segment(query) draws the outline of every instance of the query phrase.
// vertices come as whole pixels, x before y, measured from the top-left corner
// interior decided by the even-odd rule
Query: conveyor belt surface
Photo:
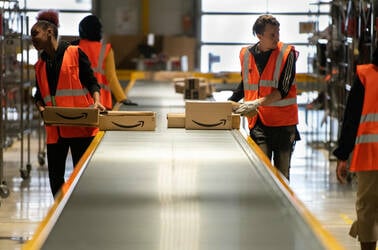
[[[157,100],[132,97],[141,105],[135,108],[160,112],[157,131],[107,131],[93,155],[89,160],[81,177],[77,183],[65,206],[43,245],[42,249],[96,249],[169,250],[186,249],[195,250],[246,249],[270,249],[291,250],[326,249],[322,242],[289,199],[287,192],[280,185],[239,131],[225,130],[201,130],[167,129],[164,123],[166,112],[183,109],[179,103],[176,107],[174,99],[160,100],[161,106],[152,105]],[[155,88],[166,89],[162,86],[152,85],[153,93],[164,97],[164,92],[157,93]],[[148,85],[144,85],[143,92],[148,97]],[[183,102],[180,98],[177,103]]]

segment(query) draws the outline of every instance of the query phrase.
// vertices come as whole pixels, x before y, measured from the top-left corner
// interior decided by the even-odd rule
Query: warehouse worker
[[[113,94],[116,101],[126,105],[135,105],[137,104],[126,98],[126,96],[117,77],[114,60],[114,53],[110,44],[102,41],[102,25],[98,17],[94,15],[90,15],[83,18],[79,24],[79,32],[80,40],[74,41],[71,43],[79,46],[88,56],[98,81],[101,87],[101,101],[107,109],[111,110],[113,106],[112,95]]]
[[[357,219],[352,225],[349,234],[353,237],[358,237],[362,250],[375,250],[378,237],[378,107],[377,103],[378,89],[378,50],[376,49],[373,54],[372,64],[358,65],[356,69],[356,77],[352,87],[349,93],[344,115],[340,136],[338,140],[338,146],[333,153],[337,158],[336,175],[340,183],[346,183],[347,167],[347,160],[353,151],[349,170],[356,173],[357,181],[356,209]]]
[[[97,108],[101,111],[105,111],[105,107],[100,103],[100,87],[91,68],[88,58],[77,46],[70,46],[69,42],[57,42],[59,21],[58,12],[51,10],[47,10],[39,13],[37,17],[37,22],[31,27],[31,37],[33,45],[40,53],[40,57],[35,66],[37,91],[34,97],[36,106],[43,116],[45,106],[72,107],[92,107]],[[76,165],[98,131],[98,128],[93,127],[65,126],[52,126],[46,125],[47,158],[50,184],[52,193],[55,197],[58,192],[65,181],[64,179],[67,155],[69,150],[71,151],[73,165]]]
[[[253,26],[253,33],[260,41],[254,45],[242,48],[240,52],[241,71],[242,80],[229,99],[234,102],[234,109],[236,113],[247,116],[250,133],[251,138],[255,141],[270,160],[273,157],[274,166],[289,180],[290,161],[295,142],[299,137],[296,125],[298,124],[298,107],[296,101],[296,86],[293,82],[295,77],[295,64],[297,56],[293,46],[279,42],[279,31],[280,25],[276,18],[271,15],[261,15],[256,21]],[[244,97],[244,104],[235,103],[242,99]]]

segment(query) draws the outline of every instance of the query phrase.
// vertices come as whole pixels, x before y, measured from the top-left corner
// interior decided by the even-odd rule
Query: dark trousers
[[[258,120],[256,124],[250,131],[250,136],[262,150],[267,157],[271,160],[273,159],[273,164],[289,181],[290,173],[290,164],[292,153],[294,149],[295,141],[299,139],[299,135],[297,129],[295,125],[291,126],[269,127],[264,125]]]
[[[50,185],[53,196],[55,197],[58,192],[65,181],[64,177],[66,168],[66,161],[68,154],[68,152],[70,149],[74,168],[78,162],[92,141],[94,137],[86,137],[84,138],[61,138],[58,143],[52,144],[47,144],[47,156],[49,176]]]

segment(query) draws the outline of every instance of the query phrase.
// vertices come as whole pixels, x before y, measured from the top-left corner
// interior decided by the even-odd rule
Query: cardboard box
[[[240,127],[241,119],[240,114],[234,114],[233,112],[232,117],[232,129],[240,129]]]
[[[195,77],[188,77],[184,79],[185,87],[185,89],[199,89],[200,83],[200,79]]]
[[[195,100],[204,100],[208,97],[212,96],[213,91],[214,93],[214,88],[209,82],[207,79],[199,77],[187,77],[185,78],[174,78],[173,80],[176,94],[177,93],[183,93],[184,95],[183,94],[184,99]]]
[[[168,113],[167,116],[167,127],[170,128],[185,128],[185,113]],[[230,116],[232,116],[232,129],[240,129],[240,126],[241,118],[239,114],[234,114],[234,113]]]
[[[93,126],[97,127],[99,123],[99,110],[94,108],[88,108],[66,107],[54,107],[46,106],[43,115],[44,123],[48,125],[55,125],[78,126]]]
[[[185,110],[185,128],[188,129],[232,129],[232,106],[231,102],[225,102],[203,101],[186,101]]]
[[[184,93],[185,87],[184,81],[181,81],[177,79],[174,79],[175,94],[176,93]]]
[[[184,128],[185,126],[185,113],[168,113],[167,116],[167,127],[170,128]]]
[[[197,89],[186,89],[184,93],[184,99],[199,100],[205,100],[208,96],[207,90],[207,86],[206,85],[202,85]]]
[[[149,111],[108,111],[104,113],[101,113],[99,117],[99,126],[100,130],[109,131],[107,130],[128,131],[154,131],[156,127],[156,113]]]

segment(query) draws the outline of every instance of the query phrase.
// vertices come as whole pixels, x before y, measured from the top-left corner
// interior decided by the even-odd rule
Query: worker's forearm
[[[262,105],[262,106],[271,104],[282,99],[281,96],[280,92],[276,89],[272,92],[272,93],[264,97],[260,98],[259,99],[260,105]]]

